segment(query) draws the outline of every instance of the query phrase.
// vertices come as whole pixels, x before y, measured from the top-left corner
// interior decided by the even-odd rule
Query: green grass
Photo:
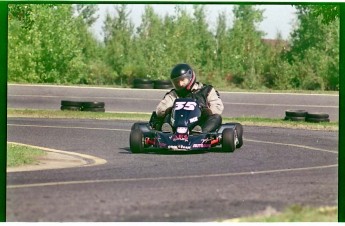
[[[56,118],[79,119],[88,119],[111,120],[149,120],[151,113],[119,113],[97,112],[72,111],[50,110],[44,110],[22,109],[7,109],[7,117],[21,117],[44,118]]]
[[[72,111],[50,110],[42,110],[20,109],[8,109],[7,113],[9,117],[20,117],[43,118],[55,118],[78,119],[87,119],[110,120],[121,120],[144,121],[148,121],[150,117],[151,113],[123,113],[117,112],[113,113],[105,112],[90,112]],[[243,117],[239,117],[233,118],[223,117],[223,122],[238,122],[244,125],[251,126],[265,126],[274,127],[293,128],[304,129],[317,130],[321,130],[338,131],[338,122],[332,122],[314,123],[304,122],[286,121],[282,119],[276,118]]]
[[[8,143],[7,146],[7,167],[13,167],[30,164],[34,164],[38,162],[37,158],[46,154],[43,150],[33,148],[22,145],[18,145],[10,143]]]
[[[273,127],[290,128],[299,129],[314,130],[318,130],[337,131],[338,129],[338,122],[325,122],[315,123],[303,121],[288,121],[281,118],[269,118],[249,117],[245,117],[227,118],[225,117],[223,121],[226,122],[230,122],[232,121],[239,122],[244,125],[251,126],[264,126]]]
[[[305,206],[295,205],[285,209],[284,211],[277,213],[265,213],[253,216],[229,220],[227,221],[234,222],[338,222],[338,211],[337,207],[326,207],[318,208]]]

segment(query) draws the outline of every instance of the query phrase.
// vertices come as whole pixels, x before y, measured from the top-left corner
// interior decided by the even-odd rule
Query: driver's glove
[[[150,126],[154,129],[156,129],[160,128],[163,122],[164,118],[160,117],[157,116],[156,112],[152,112],[152,114],[149,122]]]

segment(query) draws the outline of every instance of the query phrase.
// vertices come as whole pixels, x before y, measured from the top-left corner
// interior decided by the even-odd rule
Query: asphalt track
[[[14,85],[8,84],[8,108],[49,109],[60,110],[60,103],[62,99],[81,101],[101,101],[105,102],[105,108],[107,112],[152,112],[167,90],[120,89],[92,87],[71,87],[57,86],[35,85]],[[224,104],[224,110],[223,115],[227,117],[255,116],[259,117],[276,118],[284,118],[286,110],[293,109],[305,110],[309,112],[319,112],[329,114],[331,121],[338,121],[339,103],[339,94],[333,94],[328,95],[322,94],[311,94],[277,93],[261,93],[229,92],[219,92]]]
[[[129,129],[133,122],[126,121],[8,118],[8,141],[27,144],[95,157],[106,160],[101,164],[71,168],[7,173],[7,221],[120,221],[179,221],[198,221],[207,222],[256,214],[272,208],[278,211],[288,206],[295,204],[318,206],[337,205],[338,133],[329,131],[309,131],[303,130],[248,126],[244,127],[244,146],[233,153],[223,153],[216,149],[211,152],[197,152],[189,153],[153,152],[145,154],[130,154],[128,147]],[[19,105],[9,98],[8,106]]]

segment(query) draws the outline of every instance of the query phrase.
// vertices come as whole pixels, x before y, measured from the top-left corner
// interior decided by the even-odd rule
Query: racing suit
[[[183,95],[181,93],[179,96],[175,89],[173,89],[167,93],[157,106],[156,111],[157,117],[163,119],[164,117],[166,122],[173,105],[176,98],[190,98],[197,99],[202,109],[202,113],[200,125],[202,128],[202,132],[205,133],[213,131],[217,129],[221,125],[222,121],[221,115],[223,111],[224,107],[223,103],[218,92],[210,85],[205,85],[197,81],[192,87],[189,92]]]

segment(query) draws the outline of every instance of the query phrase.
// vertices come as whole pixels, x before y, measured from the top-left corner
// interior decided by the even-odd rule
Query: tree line
[[[193,10],[188,10],[182,5],[176,5],[174,13],[161,16],[155,12],[151,5],[146,5],[139,27],[135,27],[131,20],[129,7],[125,4],[115,5],[115,15],[107,14],[103,26],[104,38],[100,41],[93,34],[90,28],[97,19],[97,5],[45,4],[14,4],[9,6],[8,43],[8,81],[20,83],[84,84],[107,85],[129,87],[135,78],[145,78],[153,80],[167,80],[171,69],[176,63],[187,62],[194,68],[200,81],[222,88],[264,89],[285,90],[339,90],[339,19],[336,5],[318,6],[296,5],[297,13],[297,22],[288,40],[283,40],[278,32],[276,40],[264,40],[264,33],[257,28],[263,20],[263,10],[258,9],[253,5],[234,5],[232,25],[229,15],[224,12],[218,13],[216,27],[210,27],[206,18],[208,5],[193,5]]]

